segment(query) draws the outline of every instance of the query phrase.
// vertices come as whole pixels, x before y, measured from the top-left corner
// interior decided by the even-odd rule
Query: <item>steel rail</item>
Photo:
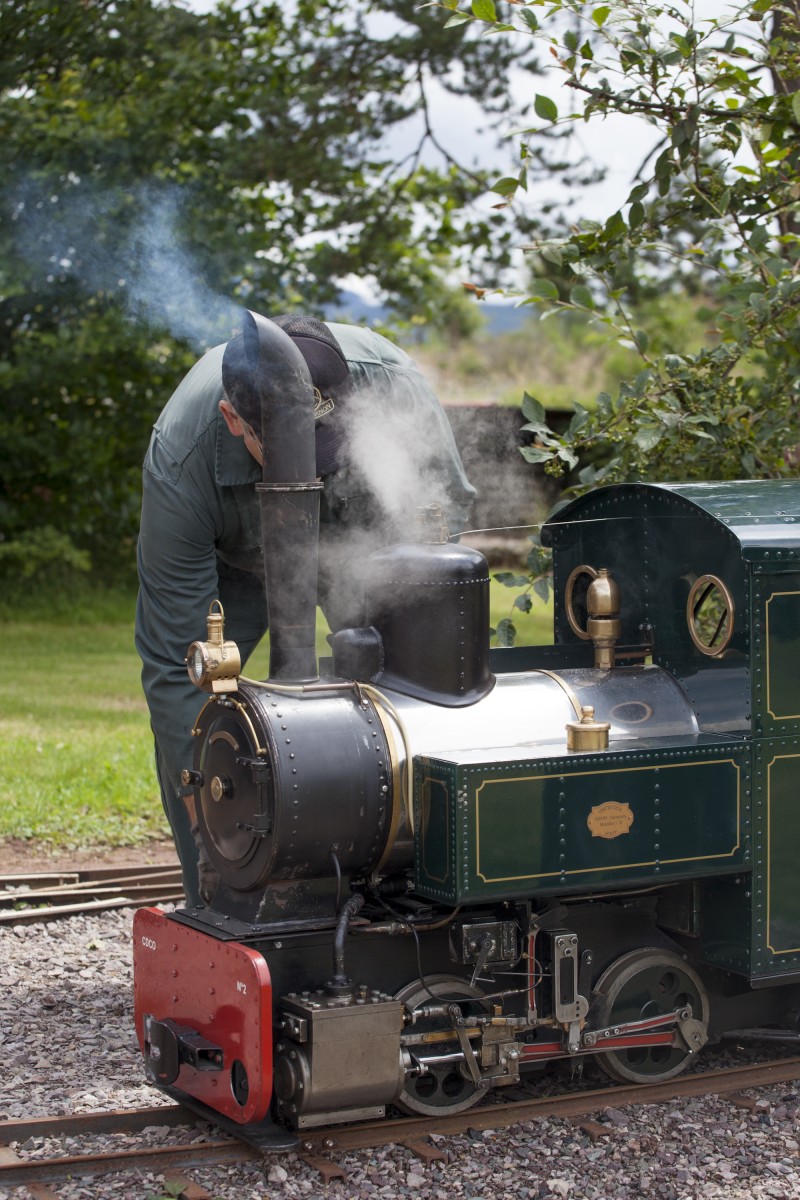
[[[770,1062],[684,1075],[660,1083],[623,1085],[619,1084],[565,1095],[486,1104],[452,1116],[390,1119],[377,1123],[349,1126],[345,1128],[330,1127],[301,1133],[303,1150],[324,1148],[327,1152],[360,1149],[390,1142],[401,1144],[431,1134],[457,1134],[469,1129],[485,1130],[552,1117],[577,1117],[589,1115],[610,1107],[618,1108],[633,1104],[642,1105],[659,1103],[682,1097],[722,1094],[800,1079],[800,1056]]]
[[[427,1162],[439,1155],[428,1140],[429,1134],[456,1135],[469,1129],[486,1130],[555,1117],[579,1118],[602,1112],[606,1108],[654,1104],[689,1096],[728,1095],[732,1103],[751,1109],[756,1103],[738,1095],[742,1090],[795,1081],[800,1076],[800,1056],[769,1062],[695,1073],[652,1084],[616,1085],[564,1095],[485,1104],[455,1115],[407,1117],[341,1127],[331,1126],[302,1132],[298,1154],[326,1178],[344,1174],[329,1156],[391,1143],[405,1147]],[[21,1159],[7,1145],[29,1138],[138,1132],[151,1125],[177,1126],[197,1123],[198,1115],[177,1104],[142,1109],[7,1121],[0,1124],[0,1188],[46,1184],[66,1180],[76,1175],[91,1176],[132,1169],[160,1172],[235,1161],[261,1161],[266,1152],[234,1138],[215,1138],[203,1143],[108,1151],[46,1159]]]
[[[66,1182],[77,1177],[101,1175],[129,1171],[147,1171],[162,1174],[174,1168],[197,1167],[244,1161],[258,1161],[263,1157],[254,1148],[230,1138],[186,1145],[139,1148],[65,1156],[49,1159],[22,1159],[5,1147],[0,1147],[0,1184],[5,1187],[28,1187],[40,1183]]]
[[[49,921],[55,918],[129,907],[180,902],[183,898],[182,876],[179,867],[162,865],[124,868],[93,868],[82,871],[48,872],[37,874],[0,876],[0,925],[16,925]]]

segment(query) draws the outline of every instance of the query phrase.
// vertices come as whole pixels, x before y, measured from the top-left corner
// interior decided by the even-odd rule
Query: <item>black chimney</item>
[[[264,456],[261,483],[256,485],[260,500],[262,542],[270,637],[270,679],[305,681],[317,678],[315,639],[317,591],[319,496],[322,485],[316,478],[313,387],[305,360],[289,336],[268,319],[249,311],[244,316],[243,339],[246,360],[260,405]]]

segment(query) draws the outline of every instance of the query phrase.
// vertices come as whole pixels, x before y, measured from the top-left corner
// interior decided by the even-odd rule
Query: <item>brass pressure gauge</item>
[[[194,641],[190,646],[185,659],[190,679],[198,689],[214,694],[237,691],[238,687],[238,678],[241,668],[241,660],[238,647],[235,642],[224,640],[224,612],[220,600],[213,600],[210,606],[207,621],[208,641]]]

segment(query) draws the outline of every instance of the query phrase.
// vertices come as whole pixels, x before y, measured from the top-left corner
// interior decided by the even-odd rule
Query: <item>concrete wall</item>
[[[545,518],[557,496],[557,486],[545,476],[541,468],[526,462],[519,451],[520,446],[530,441],[529,435],[520,432],[525,419],[518,409],[498,406],[447,406],[446,411],[469,479],[479,492],[472,521],[472,528],[505,530],[509,527],[539,522]],[[530,531],[518,530],[510,534],[499,532],[496,537],[524,539]]]

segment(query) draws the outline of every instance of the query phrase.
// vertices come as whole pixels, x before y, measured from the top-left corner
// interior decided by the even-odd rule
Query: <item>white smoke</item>
[[[418,410],[396,404],[392,406],[390,398],[362,391],[355,403],[350,403],[348,417],[348,437],[350,452],[371,493],[382,507],[392,523],[407,526],[416,521],[418,510],[437,503],[446,511],[448,499],[432,429],[426,428]]]
[[[188,250],[180,232],[184,197],[178,188],[141,188],[130,194],[95,188],[72,176],[57,194],[31,180],[15,189],[9,200],[16,249],[27,265],[49,285],[74,281],[89,294],[101,294],[120,303],[132,321],[142,322],[166,330],[200,350],[227,338],[237,321],[237,305],[208,288],[195,255]],[[131,222],[130,212],[140,214]]]

